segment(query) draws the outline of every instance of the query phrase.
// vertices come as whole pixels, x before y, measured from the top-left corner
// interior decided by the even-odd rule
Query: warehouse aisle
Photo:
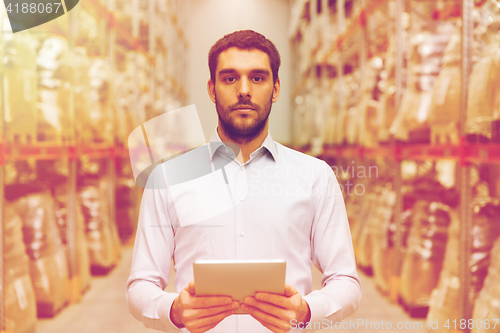
[[[338,326],[338,329],[325,329],[318,331],[323,333],[330,332],[356,333],[381,332],[406,332],[419,333],[428,332],[425,328],[425,320],[413,318],[409,317],[400,306],[393,304],[377,290],[373,279],[365,275],[358,269],[358,273],[362,282],[363,289],[363,293],[360,306],[355,314],[349,317],[342,322],[344,328]],[[403,328],[398,330],[398,325]]]
[[[122,247],[122,259],[119,264],[109,275],[101,277],[92,277],[90,290],[83,296],[82,301],[78,304],[73,304],[65,309],[52,319],[39,319],[36,333],[134,333],[153,332],[146,328],[129,314],[126,302],[125,291],[125,286],[129,273],[132,256],[132,247]]]
[[[66,308],[53,319],[47,319],[39,320],[37,333],[138,333],[154,332],[144,328],[141,323],[134,319],[128,312],[125,296],[125,284],[128,277],[130,264],[132,256],[132,247],[122,247],[123,257],[118,267],[107,276],[101,277],[93,277],[91,288],[84,296],[81,303],[72,305]],[[376,331],[381,333],[385,330],[376,327],[383,324],[386,328],[389,322],[394,326],[390,331],[397,331],[396,327],[397,323],[412,324],[412,329],[401,329],[400,331],[420,333],[426,331],[416,327],[425,327],[424,321],[408,317],[399,306],[392,304],[377,291],[372,279],[360,273],[363,285],[363,296],[361,305],[356,314],[344,321],[344,328],[348,323],[351,328],[335,330],[323,330],[319,332],[331,332],[335,331],[363,333]],[[318,286],[317,279],[314,285]],[[315,274],[316,278],[321,277]],[[172,283],[169,288],[173,287]]]

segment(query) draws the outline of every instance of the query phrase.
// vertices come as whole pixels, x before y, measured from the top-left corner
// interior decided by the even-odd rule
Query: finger
[[[272,331],[276,333],[276,330],[281,330],[285,332],[289,331],[291,329],[291,325],[289,321],[283,320],[264,312],[257,308],[246,304],[243,304],[241,307],[243,311],[245,311],[262,324],[267,327],[266,325],[276,328]]]
[[[246,297],[244,300],[244,304],[258,309],[265,313],[278,318],[287,322],[289,322],[295,318],[295,312],[291,310],[266,302],[258,301],[251,297]]]
[[[285,284],[285,292],[284,296],[287,297],[293,296],[294,295],[298,293],[298,292],[294,286],[289,284]]]
[[[195,285],[194,280],[191,280],[188,285],[185,289],[187,291],[192,295],[195,295]]]
[[[189,309],[184,312],[184,318],[187,320],[195,320],[201,318],[213,316],[223,312],[234,310],[238,310],[238,302],[233,302],[233,304],[232,304],[221,306],[212,307],[204,309]]]
[[[201,318],[195,320],[187,321],[184,326],[191,332],[195,333],[196,332],[203,332],[214,327],[221,321],[235,312],[235,310],[229,310],[231,311],[226,311],[213,316]]]
[[[287,297],[275,294],[267,293],[257,293],[255,297],[255,299],[259,301],[264,302],[270,303],[283,308],[289,308],[293,307],[293,304],[289,298],[290,297]]]
[[[190,308],[195,309],[201,309],[224,305],[228,305],[230,306],[233,302],[231,298],[226,296],[207,296],[205,297],[194,297],[194,301],[191,305]]]
[[[227,317],[237,312],[236,311],[236,310],[230,312],[224,313],[224,315],[221,319],[214,323],[210,325],[204,326],[200,328],[202,332],[208,331],[209,330],[215,327],[223,320]]]

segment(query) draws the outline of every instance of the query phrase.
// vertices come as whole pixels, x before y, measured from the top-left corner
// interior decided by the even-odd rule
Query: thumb
[[[295,288],[295,287],[289,284],[285,284],[285,289],[284,296],[289,297],[294,295],[298,293],[298,292]]]
[[[184,289],[189,293],[194,296],[195,294],[195,287],[194,280],[191,280],[188,285]]]

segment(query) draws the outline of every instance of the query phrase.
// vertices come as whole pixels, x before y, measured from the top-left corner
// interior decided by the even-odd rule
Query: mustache
[[[259,107],[255,105],[248,99],[242,99],[237,103],[230,106],[230,109],[233,110],[244,107],[249,108],[251,108],[258,111]]]

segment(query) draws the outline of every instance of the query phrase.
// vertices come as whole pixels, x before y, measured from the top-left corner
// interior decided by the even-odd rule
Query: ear
[[[213,103],[216,103],[215,94],[215,84],[210,78],[207,83],[207,90],[211,100],[212,100]]]
[[[272,99],[272,103],[274,103],[279,99],[280,91],[280,81],[279,76],[276,81],[276,83],[274,83],[273,94]]]

